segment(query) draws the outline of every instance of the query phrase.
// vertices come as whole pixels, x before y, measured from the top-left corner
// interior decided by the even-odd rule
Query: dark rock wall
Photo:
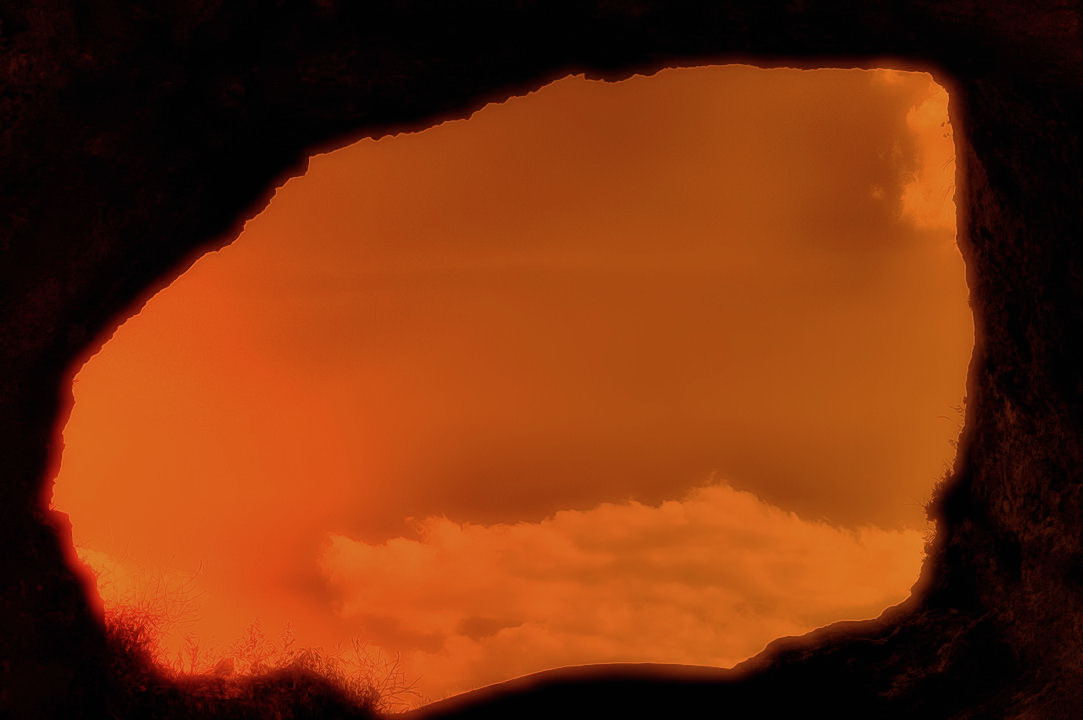
[[[873,623],[844,624],[775,647],[709,688],[719,706],[788,709],[836,701],[838,713],[935,717],[1071,717],[1083,694],[1083,484],[1080,473],[1083,420],[1083,175],[1083,3],[1077,1],[729,0],[366,0],[161,0],[155,2],[23,0],[0,5],[0,596],[0,716],[73,718],[105,716],[125,691],[105,668],[103,635],[72,568],[65,519],[47,509],[74,372],[119,323],[202,253],[229,242],[286,178],[304,172],[307,155],[368,136],[423,128],[576,71],[614,79],[667,66],[740,61],[764,65],[898,67],[933,70],[951,91],[959,167],[960,227],[978,333],[968,390],[967,422],[955,472],[936,508],[940,528],[918,590],[906,606]],[[705,699],[687,687],[664,684],[664,708]],[[494,698],[485,694],[462,707],[479,718]],[[638,678],[623,696],[637,698],[655,686]],[[577,680],[579,703],[601,685]],[[642,715],[653,705],[640,698],[634,708]],[[528,694],[565,682],[533,684]]]
[[[1083,616],[1083,471],[1083,336],[1083,184],[1080,133],[1083,128],[1082,72],[1070,82],[993,73],[960,81],[962,139],[959,148],[965,170],[963,200],[969,279],[979,338],[969,378],[967,427],[954,481],[940,499],[942,553],[931,569],[938,595],[956,600],[969,596],[978,607],[993,610],[1010,630],[1013,645],[1035,664],[1063,651],[1063,667],[1078,666]]]

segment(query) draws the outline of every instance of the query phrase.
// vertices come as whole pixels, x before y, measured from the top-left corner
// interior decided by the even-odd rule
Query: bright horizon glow
[[[803,633],[833,621],[870,617],[906,597],[920,566],[925,527],[922,506],[952,459],[973,335],[961,257],[954,243],[953,156],[945,93],[927,74],[861,70],[773,70],[725,66],[674,70],[611,84],[574,77],[419,133],[365,141],[313,158],[306,176],[289,181],[232,245],[205,256],[128,321],[79,372],[53,506],[70,514],[80,557],[97,571],[104,603],[157,603],[169,622],[161,643],[171,659],[192,635],[209,655],[224,654],[248,624],[259,621],[272,637],[291,626],[300,643],[331,647],[360,637],[378,652],[399,655],[428,700],[548,667],[606,661],[649,661],[732,666],[778,636]]]

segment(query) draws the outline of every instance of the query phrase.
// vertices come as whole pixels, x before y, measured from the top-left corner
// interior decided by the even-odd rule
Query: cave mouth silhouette
[[[573,71],[613,80],[665,67],[740,60],[764,65],[873,67],[897,57],[899,67],[930,69],[950,87],[959,171],[959,234],[970,283],[977,338],[969,376],[966,423],[952,477],[940,489],[934,509],[938,524],[919,589],[910,602],[875,621],[840,625],[775,645],[750,662],[710,680],[608,667],[534,678],[423,713],[427,717],[656,716],[709,711],[786,716],[815,712],[847,717],[1083,717],[1080,622],[1083,607],[1080,469],[1083,465],[1083,350],[1077,341],[1083,305],[1083,219],[1078,210],[1083,190],[1081,9],[1061,2],[837,4],[768,2],[414,3],[291,2],[251,9],[228,4],[123,7],[107,2],[70,7],[33,0],[4,10],[3,177],[4,263],[0,263],[0,425],[6,466],[0,499],[4,673],[0,701],[14,717],[168,717],[180,690],[167,684],[125,685],[109,666],[106,641],[65,556],[68,525],[45,505],[59,447],[58,428],[69,407],[72,367],[140,301],[204,253],[228,243],[268,200],[272,188],[303,171],[306,157],[360,138],[418,128],[530,90]],[[202,717],[256,716],[250,707],[205,698]],[[260,690],[283,701],[292,686],[278,684]]]
[[[960,399],[970,342],[944,343],[971,333],[951,206],[925,205],[950,195],[954,172],[942,149],[947,101],[928,79],[883,71],[795,71],[725,67],[678,70],[612,85],[572,78],[425,133],[364,143],[312,161],[308,175],[287,185],[230,247],[201,261],[128,320],[79,375],[57,492],[78,540],[95,552],[135,546],[135,560],[192,556],[172,581],[150,576],[157,593],[172,583],[195,595],[183,577],[244,576],[258,551],[261,567],[274,568],[273,555],[313,541],[286,528],[317,522],[297,509],[357,503],[343,489],[355,476],[316,459],[341,455],[356,440],[329,426],[358,421],[316,397],[348,397],[350,407],[402,405],[402,395],[373,393],[406,377],[421,400],[408,424],[380,438],[411,437],[406,455],[478,415],[504,428],[526,414],[524,432],[567,425],[585,413],[580,403],[608,406],[608,422],[634,416],[649,432],[620,447],[630,464],[605,471],[623,480],[586,499],[554,484],[544,475],[534,483],[557,500],[493,517],[488,507],[456,509],[478,528],[573,509],[604,521],[598,503],[617,501],[636,465],[659,464],[659,449],[701,450],[685,436],[718,432],[701,414],[723,399],[754,432],[771,435],[754,460],[800,454],[804,473],[824,462],[818,477],[840,476],[861,456],[881,455],[832,492],[855,496],[872,476],[891,485],[928,434],[881,448],[908,425],[937,425]],[[500,675],[479,675],[474,685],[570,662],[643,660],[732,665],[778,635],[797,634],[834,620],[874,616],[902,599],[917,576],[921,529],[906,532],[907,563],[895,556],[895,530],[853,538],[813,522],[788,520],[736,494],[688,499],[686,512],[753,510],[776,554],[793,555],[795,543],[824,544],[810,565],[850,551],[867,566],[896,569],[891,589],[850,604],[827,598],[847,576],[869,595],[870,571],[840,568],[812,592],[800,622],[784,614],[753,619],[767,626],[738,649],[715,655],[643,655],[644,640],[617,653],[527,661]],[[652,380],[714,369],[691,355],[743,356],[727,373],[742,379],[690,387],[709,398],[687,418],[676,405],[614,405]],[[645,485],[617,523],[660,522],[659,503],[683,500],[685,492],[664,474],[665,489]],[[709,582],[727,565],[769,566],[781,556],[729,557],[723,550],[740,536],[685,523],[687,533],[712,532],[720,557],[692,569]],[[567,634],[553,617],[492,617],[469,605],[458,623],[514,628],[528,622],[557,622],[552,641],[585,645],[614,637]],[[941,425],[921,476],[924,488],[901,487],[917,518],[957,428]],[[599,372],[614,357],[640,360],[608,394],[598,394]],[[809,578],[779,576],[780,589],[741,603],[776,603],[809,590]],[[541,390],[510,405],[469,405],[469,399],[532,384]],[[358,346],[367,355],[395,357],[396,371],[365,365],[363,382],[334,368],[357,364]],[[132,571],[107,552],[83,555],[112,576],[112,596]],[[692,640],[725,623],[725,605],[713,600],[691,610],[715,619],[685,634]],[[431,355],[470,370],[424,383]],[[415,418],[433,406],[469,408],[428,429]],[[848,445],[838,458],[817,459],[812,449],[842,435]],[[484,445],[508,456],[525,449],[490,431]],[[228,594],[218,615],[241,614],[261,608]],[[540,371],[514,375],[544,348],[558,358]],[[336,476],[326,501],[313,502],[310,479]],[[519,568],[495,564],[489,586],[512,584]],[[80,533],[95,502],[109,509],[96,519],[98,539]],[[267,575],[255,586],[264,600],[290,578]],[[820,333],[795,345],[771,342],[811,325]],[[393,323],[409,340],[381,345],[375,336]],[[216,569],[214,554],[237,546],[238,564]],[[932,384],[938,404],[904,405]],[[405,506],[397,515],[446,512],[445,506]],[[571,433],[589,436],[599,419],[588,414]],[[556,541],[598,543],[549,526]],[[667,550],[676,558],[696,551],[703,538]],[[783,486],[748,487],[792,503]],[[213,597],[237,590],[220,579],[203,592]],[[363,315],[334,315],[344,301],[362,305]],[[754,205],[781,185],[790,193],[772,204]],[[430,210],[408,215],[419,187]],[[537,337],[515,338],[515,327],[534,322]],[[544,403],[570,385],[569,399],[553,408]],[[570,334],[576,311],[596,317]],[[485,335],[503,338],[498,354],[481,343]],[[511,374],[507,387],[485,390],[500,373]],[[566,228],[576,229],[574,249],[557,237]],[[358,635],[382,630],[378,621],[352,628]],[[624,336],[593,338],[628,321]],[[855,510],[846,506],[834,523],[852,524]],[[533,288],[525,297],[503,287],[518,282]],[[281,573],[316,572],[294,560]],[[859,434],[873,422],[888,425],[873,437]],[[859,547],[878,547],[879,563],[856,551]],[[339,346],[353,323],[367,330]],[[387,617],[387,624],[409,626],[409,614]],[[654,437],[654,455],[631,454]],[[727,345],[706,345],[705,334],[727,337]],[[761,399],[779,385],[777,408]],[[463,394],[439,396],[440,387],[467,388]],[[614,297],[609,306],[595,301],[600,288]],[[744,449],[755,442],[743,434],[730,441]],[[648,350],[664,343],[673,348],[654,358]],[[409,466],[387,484],[409,482]],[[408,605],[409,594],[376,607]],[[697,330],[674,332],[672,317]],[[507,491],[497,482],[476,498]],[[653,381],[670,395],[690,391]],[[344,286],[362,287],[362,297],[342,294]],[[311,354],[311,362],[269,356]],[[131,537],[116,529],[133,517]],[[169,658],[186,647],[179,633]],[[370,304],[393,321],[371,318]],[[613,267],[633,279],[613,281]],[[624,563],[623,548],[606,549]],[[808,442],[825,425],[831,434]],[[761,289],[744,278],[760,274]],[[465,272],[466,281],[440,284]]]

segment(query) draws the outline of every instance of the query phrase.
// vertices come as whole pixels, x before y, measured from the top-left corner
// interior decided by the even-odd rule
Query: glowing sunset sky
[[[177,610],[162,642],[171,653],[190,634],[208,649],[221,648],[257,619],[271,634],[291,623],[301,643],[329,646],[357,637],[401,657],[428,699],[553,665],[628,659],[732,665],[779,635],[801,633],[830,621],[870,617],[905,597],[919,569],[926,499],[952,459],[972,336],[962,261],[954,242],[954,165],[944,91],[923,73],[769,70],[729,66],[671,71],[614,84],[572,78],[420,133],[365,141],[312,159],[308,174],[287,184],[233,245],[205,257],[128,321],[78,375],[54,505],[71,515],[80,555],[98,571],[105,602],[141,602],[162,591]]]

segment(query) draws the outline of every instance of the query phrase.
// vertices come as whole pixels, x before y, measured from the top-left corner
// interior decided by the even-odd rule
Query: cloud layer
[[[753,654],[775,637],[803,633],[834,620],[871,617],[903,598],[918,575],[923,536],[916,530],[847,529],[805,520],[723,484],[711,484],[654,507],[634,502],[602,504],[588,511],[562,511],[541,522],[487,525],[459,523],[435,516],[416,523],[417,536],[371,544],[331,534],[319,566],[337,597],[337,614],[350,634],[379,639],[387,649],[402,653],[408,668],[419,675],[430,698],[537,670],[571,663],[648,660],[728,666]]]
[[[636,502],[606,503],[585,511],[561,511],[542,521],[484,525],[431,517],[415,522],[415,535],[371,544],[339,534],[327,534],[323,547],[310,559],[331,600],[322,610],[321,632],[299,615],[270,613],[258,595],[225,595],[215,577],[125,562],[93,549],[79,548],[79,557],[95,571],[105,607],[134,606],[148,610],[159,624],[162,658],[167,663],[184,655],[193,639],[207,667],[228,653],[246,625],[256,622],[271,638],[290,629],[301,644],[340,650],[359,640],[384,658],[398,657],[407,675],[418,680],[419,699],[430,700],[549,667],[596,662],[650,661],[730,666],[752,655],[776,637],[802,634],[836,620],[870,618],[906,597],[920,570],[923,538],[918,530],[850,529],[806,520],[720,482],[693,489],[683,497],[653,506]]]

